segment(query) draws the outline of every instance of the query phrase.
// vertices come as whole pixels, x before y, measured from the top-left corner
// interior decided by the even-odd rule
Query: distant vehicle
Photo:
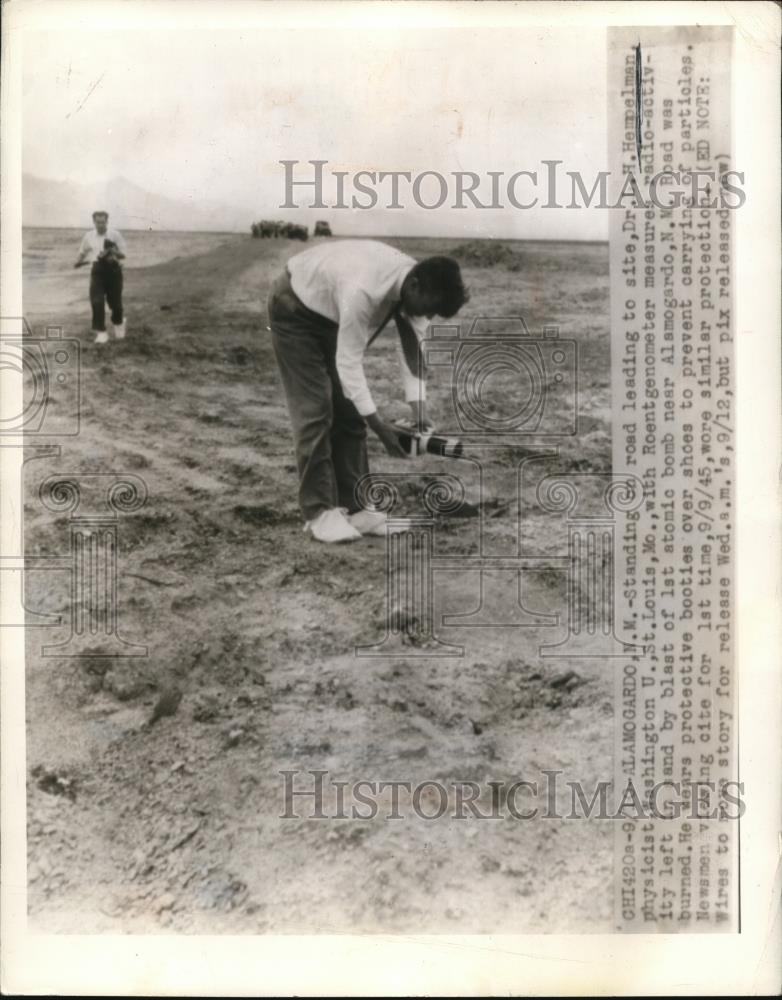
[[[306,241],[309,235],[308,227],[292,223],[284,223],[279,221],[261,220],[251,224],[251,231],[253,238],[277,238],[281,237]]]
[[[315,223],[314,236],[321,236],[330,237],[333,235],[329,224],[327,221],[319,221]]]

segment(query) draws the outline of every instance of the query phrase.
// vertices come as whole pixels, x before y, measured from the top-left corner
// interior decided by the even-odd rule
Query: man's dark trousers
[[[359,479],[368,473],[366,424],[351,401],[345,397],[336,368],[337,324],[306,307],[293,292],[287,272],[275,282],[269,297],[268,308],[273,347],[281,375],[292,425],[299,479],[299,502],[305,520],[312,520],[325,510],[343,506],[353,513],[360,508],[354,493]]]
[[[123,272],[118,263],[97,261],[92,265],[89,292],[92,311],[92,329],[99,332],[106,331],[104,298],[108,303],[111,313],[111,320],[114,325],[120,325],[123,321],[122,293],[123,289]]]

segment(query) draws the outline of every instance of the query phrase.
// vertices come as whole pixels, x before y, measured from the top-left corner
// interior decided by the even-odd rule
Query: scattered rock
[[[445,511],[440,516],[444,518],[459,519],[464,519],[475,518],[480,516],[481,511],[479,506],[468,501],[463,501],[459,507],[451,511]]]
[[[119,701],[127,701],[138,697],[143,694],[147,686],[135,667],[123,665],[115,663],[103,679],[103,689],[113,694]]]
[[[171,851],[176,850],[183,846],[190,841],[201,828],[201,820],[199,819],[187,829],[181,832],[177,838],[171,846]]]
[[[226,748],[232,748],[238,746],[245,734],[245,730],[239,726],[235,728],[229,728],[224,735],[223,742],[223,746]]]
[[[365,826],[355,826],[349,827],[341,826],[336,829],[330,831],[326,836],[326,840],[330,842],[339,842],[347,846],[359,846],[369,834],[369,828]]]
[[[121,456],[123,464],[130,468],[137,469],[142,469],[150,467],[150,460],[143,454],[135,452],[123,452]]]
[[[172,893],[165,893],[159,896],[155,902],[155,910],[157,914],[160,914],[167,910],[171,910],[176,903],[176,899]]]
[[[548,686],[555,689],[568,688],[576,686],[580,683],[580,676],[574,671],[570,670],[551,679]]]
[[[198,696],[193,708],[192,717],[194,721],[202,723],[212,723],[218,719],[220,712],[220,702],[218,697],[211,693],[203,693]]]
[[[273,525],[287,523],[294,523],[298,518],[298,513],[292,509],[286,509],[279,506],[269,506],[260,504],[255,506],[237,505],[232,508],[232,513],[243,522],[256,526]]]
[[[351,710],[357,705],[353,695],[349,690],[346,690],[336,699],[336,707],[346,710]]]
[[[95,675],[103,677],[115,663],[115,658],[96,656],[84,656],[80,658],[80,663],[88,674]]]
[[[161,718],[174,716],[177,712],[183,696],[182,689],[175,685],[170,685],[163,689],[154,707],[149,723],[150,726],[157,722]]]
[[[72,800],[76,799],[76,785],[74,779],[64,774],[59,774],[55,771],[47,769],[42,765],[37,765],[31,772],[36,781],[37,787],[47,794],[64,796]]]
[[[333,748],[329,739],[315,743],[311,743],[297,744],[293,749],[293,753],[305,756],[318,756],[332,753]]]
[[[226,349],[225,357],[228,362],[241,366],[245,366],[252,361],[252,356],[248,350],[240,345]]]
[[[389,616],[389,625],[392,631],[397,632],[405,633],[409,636],[416,634],[419,630],[421,626],[421,622],[417,616],[409,612],[403,608],[398,607],[393,608]]]

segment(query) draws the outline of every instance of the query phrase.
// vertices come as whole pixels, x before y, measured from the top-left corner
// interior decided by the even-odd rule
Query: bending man
[[[292,425],[299,479],[299,502],[308,529],[318,541],[330,543],[356,540],[363,534],[385,534],[385,514],[359,509],[354,492],[357,481],[368,472],[366,438],[369,425],[391,456],[405,457],[394,428],[379,416],[364,374],[363,357],[366,348],[393,318],[399,335],[398,348],[406,397],[418,428],[428,427],[424,398],[424,373],[419,344],[435,314],[450,319],[468,300],[457,261],[446,257],[431,257],[421,262],[379,241],[345,240],[316,246],[291,258],[283,275],[274,284],[269,299],[269,322]]]

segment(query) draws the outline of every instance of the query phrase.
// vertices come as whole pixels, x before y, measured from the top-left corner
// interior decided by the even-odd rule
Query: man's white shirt
[[[103,252],[104,248],[104,240],[108,239],[116,244],[118,248],[123,254],[126,253],[126,245],[123,237],[119,231],[108,227],[106,233],[101,235],[94,229],[86,233],[82,240],[79,251],[80,255],[84,254],[87,263],[94,263],[97,259],[99,254]]]
[[[392,307],[400,301],[402,282],[416,263],[415,259],[383,243],[369,240],[341,240],[313,247],[292,257],[287,264],[293,290],[306,307],[338,324],[336,367],[343,390],[363,417],[376,410],[363,368],[363,355],[370,339],[389,314]],[[397,336],[397,346],[406,399],[412,401],[425,399],[424,383],[408,367],[400,340]],[[425,337],[429,322],[426,317],[407,317],[419,341]]]

